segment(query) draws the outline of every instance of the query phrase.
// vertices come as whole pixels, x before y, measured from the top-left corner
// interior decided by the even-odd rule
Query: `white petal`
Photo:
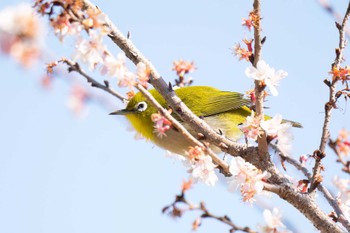
[[[259,76],[257,75],[258,71],[255,67],[247,67],[245,70],[245,74],[246,76],[254,79],[259,80]]]
[[[278,92],[276,86],[272,84],[271,84],[270,80],[266,80],[265,83],[266,85],[269,89],[271,93],[271,95],[276,96],[278,96]]]

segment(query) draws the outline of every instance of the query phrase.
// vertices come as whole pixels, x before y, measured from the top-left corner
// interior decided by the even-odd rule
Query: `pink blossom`
[[[209,186],[214,186],[218,180],[218,178],[215,172],[216,165],[213,164],[212,159],[210,156],[206,155],[205,154],[201,147],[196,146],[194,147],[190,147],[186,154],[188,158],[185,162],[185,166],[189,167],[189,171],[194,182],[200,181],[204,183]]]
[[[266,121],[261,122],[260,124],[261,126],[265,131],[268,136],[274,139],[273,142],[284,155],[289,156],[291,155],[292,144],[293,136],[290,130],[292,126],[291,123],[287,122],[286,123],[282,123],[282,117],[280,114],[276,114],[273,118]]]
[[[128,70],[126,66],[126,58],[124,53],[119,53],[116,59],[112,54],[106,53],[103,56],[103,61],[102,66],[100,71],[102,75],[106,75],[112,77],[117,77],[121,79],[125,76],[124,75]]]
[[[181,59],[177,61],[175,61],[173,62],[173,66],[172,70],[175,70],[178,76],[183,76],[188,73],[191,72],[193,72],[196,68],[193,61],[191,62],[185,61]]]
[[[250,163],[245,161],[240,157],[234,157],[231,162],[229,170],[232,176],[228,178],[228,189],[232,192],[239,189],[242,195],[244,201],[254,202],[254,198],[253,198],[256,194],[260,194],[263,192],[264,184],[265,180],[269,178],[270,174],[265,171],[263,172]]]
[[[121,87],[126,87],[132,90],[136,82],[135,81],[135,75],[134,73],[129,71],[125,71],[121,77],[119,77],[119,79],[118,86]]]
[[[51,20],[51,26],[53,27],[55,34],[59,37],[60,41],[63,41],[64,37],[68,35],[74,36],[78,36],[83,29],[83,26],[78,22],[71,22],[70,17],[68,14],[63,14],[59,15],[55,18]]]
[[[349,139],[350,134],[347,130],[343,129],[341,130],[340,130],[337,138],[335,144],[336,142],[336,149],[338,154],[344,156],[346,156],[350,154],[350,137]]]
[[[35,14],[34,9],[28,4],[23,3],[15,6],[5,8],[0,11],[0,50],[4,53],[12,57],[26,67],[33,65],[40,57],[42,52],[44,42],[42,34],[45,34],[45,29],[43,24]]]
[[[305,166],[306,163],[309,158],[309,156],[307,155],[301,155],[299,158],[299,160],[302,166]]]
[[[150,74],[150,70],[144,63],[140,62],[137,65],[137,73],[136,71],[137,78],[139,83],[146,88],[147,88],[147,86]]]
[[[245,72],[246,76],[254,79],[257,80],[261,81],[263,86],[267,86],[273,96],[277,96],[278,92],[276,87],[278,86],[280,80],[284,78],[288,75],[288,73],[282,70],[275,71],[275,69],[270,67],[265,61],[261,60],[257,63],[257,67],[250,67],[246,68]]]
[[[69,96],[68,103],[67,102],[68,107],[73,113],[77,115],[81,115],[83,113],[84,107],[86,102],[89,98],[90,97],[88,92],[82,86],[78,85],[74,85],[71,90],[71,95]]]
[[[265,209],[263,212],[264,219],[266,223],[266,225],[261,226],[257,227],[259,228],[259,232],[264,233],[286,233],[291,231],[285,230],[286,226],[281,222],[282,216],[280,210],[277,208],[273,208],[272,211]]]
[[[103,54],[105,53],[106,49],[105,45],[103,43],[103,36],[95,31],[91,30],[89,32],[89,40],[83,39],[81,36],[77,41],[76,46],[76,50],[73,55],[73,60],[80,60],[87,65],[91,71],[94,70],[97,65],[103,62]]]
[[[159,113],[155,113],[151,115],[151,118],[154,123],[154,132],[158,134],[156,135],[161,138],[164,136],[166,136],[166,131],[170,129],[172,124],[171,123],[166,117]]]
[[[255,115],[254,111],[252,111],[250,116],[248,116],[243,124],[239,126],[239,127],[248,139],[257,140],[258,137],[260,133],[260,118],[255,117]]]

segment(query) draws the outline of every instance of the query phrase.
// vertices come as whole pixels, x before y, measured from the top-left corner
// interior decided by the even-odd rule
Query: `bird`
[[[231,140],[236,141],[243,137],[243,133],[239,126],[245,122],[247,116],[251,116],[251,100],[244,97],[244,94],[228,91],[223,91],[213,87],[207,86],[186,86],[174,90],[176,94],[189,109],[196,115],[202,119],[210,126],[219,133]],[[134,128],[138,132],[145,138],[151,141],[156,145],[169,151],[176,154],[185,155],[191,144],[176,128],[172,127],[166,131],[166,136],[160,137],[155,130],[151,115],[159,112],[157,108],[152,105],[140,91],[130,99],[125,109],[118,110],[110,113],[110,115],[122,115],[126,117]],[[148,90],[161,106],[168,109],[168,105],[163,97],[154,89]],[[174,113],[171,114],[193,135],[197,135],[194,131]],[[290,122],[293,127],[302,128],[301,124],[297,122],[286,120],[282,120],[285,122]],[[266,115],[264,120],[272,118]]]

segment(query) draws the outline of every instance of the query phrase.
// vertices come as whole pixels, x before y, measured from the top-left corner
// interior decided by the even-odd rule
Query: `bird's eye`
[[[135,108],[138,112],[142,112],[146,110],[147,108],[148,107],[146,102],[139,102],[135,107]]]

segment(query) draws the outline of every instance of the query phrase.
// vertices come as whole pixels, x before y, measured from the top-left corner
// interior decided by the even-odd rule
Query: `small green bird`
[[[176,89],[176,95],[182,100],[185,105],[191,109],[193,113],[200,117],[214,129],[221,133],[233,141],[237,141],[243,134],[238,126],[245,122],[246,117],[251,115],[251,111],[249,107],[252,102],[248,99],[244,98],[244,95],[236,92],[222,91],[212,87],[206,86],[189,86]],[[151,103],[150,104],[141,93],[137,93],[129,102],[127,108],[110,113],[112,115],[125,115],[132,125],[140,134],[154,143],[158,146],[174,153],[184,155],[191,144],[184,138],[182,134],[172,127],[166,131],[166,136],[162,137],[158,136],[154,129],[154,123],[151,118],[152,114],[159,112]],[[168,106],[163,97],[154,89],[149,91],[155,99],[165,108]],[[193,136],[195,133],[192,129],[179,119],[179,118],[175,113],[171,114],[184,125]],[[289,122],[295,127],[302,127],[299,123],[285,120],[285,122]],[[265,115],[265,119],[270,119],[271,117]]]

